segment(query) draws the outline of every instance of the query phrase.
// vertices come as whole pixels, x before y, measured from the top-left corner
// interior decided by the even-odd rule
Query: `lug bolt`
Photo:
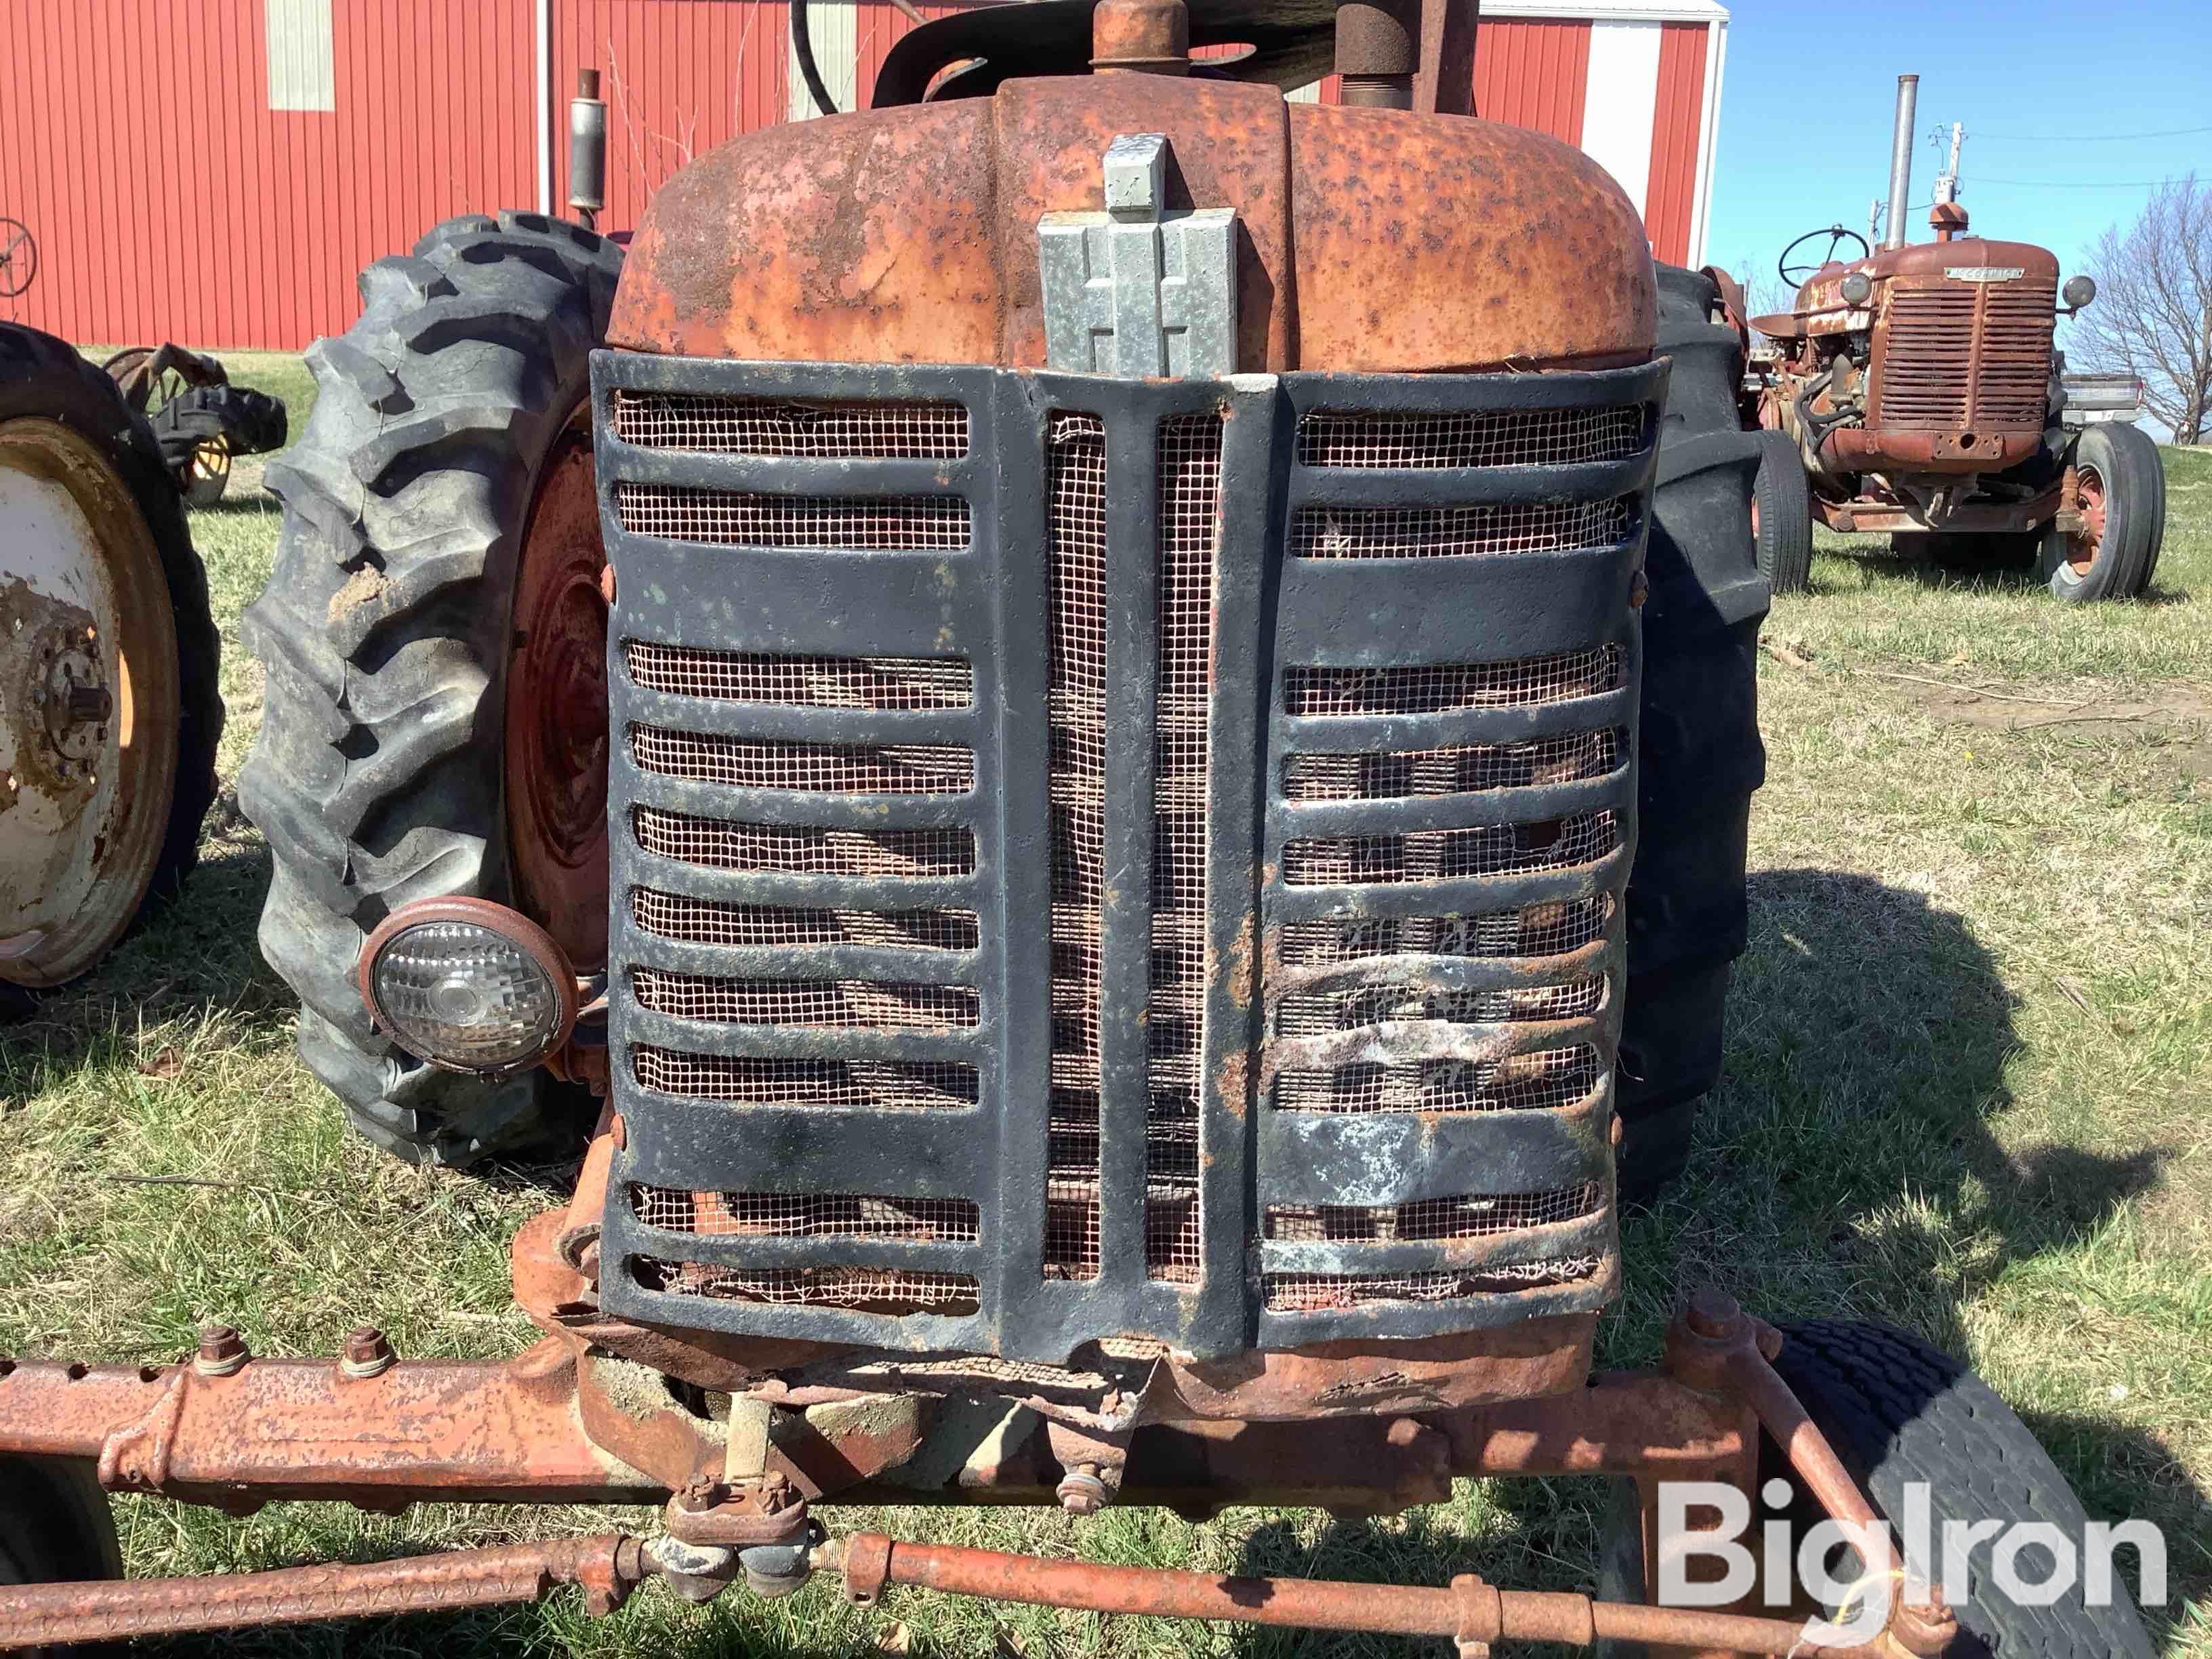
[[[390,1369],[396,1361],[396,1354],[386,1335],[375,1327],[363,1325],[353,1330],[345,1340],[341,1356],[341,1367],[344,1376],[356,1380],[368,1380]]]
[[[1726,1340],[1735,1334],[1741,1317],[1741,1309],[1735,1300],[1717,1289],[1707,1285],[1692,1293],[1684,1316],[1686,1326],[1694,1334],[1711,1340]]]
[[[1068,1471],[1059,1483],[1055,1492],[1065,1510],[1078,1516],[1090,1516],[1099,1512],[1107,1504],[1109,1494],[1094,1466],[1084,1465]]]
[[[240,1371],[251,1357],[246,1343],[238,1330],[222,1323],[208,1323],[200,1328],[194,1369],[202,1376],[211,1377],[228,1376]]]

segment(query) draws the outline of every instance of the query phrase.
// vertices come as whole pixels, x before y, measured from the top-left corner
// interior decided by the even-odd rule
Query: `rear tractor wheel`
[[[57,987],[88,971],[153,904],[173,894],[195,860],[200,823],[213,798],[215,752],[223,719],[217,686],[218,639],[210,614],[205,579],[153,435],[106,377],[62,341],[27,328],[0,325],[0,983],[33,989]]]
[[[355,963],[368,933],[401,902],[471,895],[514,905],[547,929],[580,969],[605,962],[607,921],[605,607],[591,448],[588,353],[602,342],[622,257],[618,246],[579,227],[538,215],[458,218],[362,274],[363,315],[351,331],[309,353],[319,393],[304,434],[266,477],[285,503],[276,566],[268,587],[246,616],[245,637],[270,671],[264,726],[240,781],[241,805],[269,837],[276,866],[259,934],[265,956],[301,995],[300,1051],[369,1139],[410,1161],[454,1164],[562,1146],[574,1132],[575,1093],[538,1071],[492,1082],[428,1067],[375,1031],[354,989]]]
[[[2040,569],[2055,597],[2068,603],[2139,597],[2149,586],[2161,550],[2166,509],[2164,471],[2157,447],[2132,424],[2106,422],[2084,427],[2066,455],[2073,494],[2061,505],[2076,514],[2077,527],[2062,531],[2055,520],[2043,537]]]

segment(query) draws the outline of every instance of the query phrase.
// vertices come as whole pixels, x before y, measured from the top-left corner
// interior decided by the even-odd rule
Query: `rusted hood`
[[[1237,208],[1241,216],[1238,368],[1392,372],[1638,362],[1653,348],[1656,303],[1648,241],[1634,208],[1603,170],[1573,148],[1527,130],[1461,117],[1289,104],[1273,88],[1137,75],[1011,81],[989,98],[855,113],[735,137],[685,168],[659,193],[635,236],[613,313],[610,343],[640,351],[766,361],[1044,364],[1036,226],[1042,213],[1100,208],[1100,154],[1116,134],[1159,131],[1172,141],[1174,205]]]

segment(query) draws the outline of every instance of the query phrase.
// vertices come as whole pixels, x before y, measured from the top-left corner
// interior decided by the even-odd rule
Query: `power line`
[[[2175,182],[2176,176],[2171,175],[2164,179],[2127,181],[2026,181],[1991,178],[1977,174],[1968,174],[1961,182],[1961,191],[1989,185],[2037,189],[2063,188],[2106,190],[2160,186]]]
[[[2051,143],[2116,142],[2169,137],[2212,132],[2212,125],[2191,128],[2124,134],[2014,135],[1988,134],[1977,131],[1969,135],[1980,142]]]

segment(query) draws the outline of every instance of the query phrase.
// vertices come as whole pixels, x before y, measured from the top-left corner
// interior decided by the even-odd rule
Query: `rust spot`
[[[611,344],[645,351],[762,360],[1042,365],[1045,347],[1036,227],[1042,212],[1098,207],[1102,151],[1119,133],[1164,132],[1174,147],[1176,205],[1233,206],[1241,218],[1237,365],[1245,370],[1327,369],[1388,372],[1629,362],[1648,359],[1655,338],[1656,299],[1648,244],[1632,205],[1602,169],[1571,146],[1520,128],[1452,115],[1407,113],[1380,121],[1366,110],[1287,104],[1271,86],[1121,75],[1011,80],[992,97],[848,114],[732,138],[679,173],[655,198],[631,248],[610,327]]]

